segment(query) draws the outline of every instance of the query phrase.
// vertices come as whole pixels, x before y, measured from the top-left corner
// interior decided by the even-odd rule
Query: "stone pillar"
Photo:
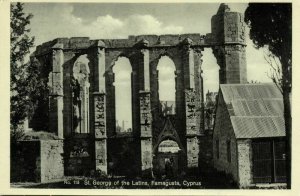
[[[246,47],[245,30],[245,26],[243,15],[240,13],[235,12],[231,12],[229,7],[225,4],[221,4],[217,13],[217,14],[212,17],[212,31],[211,38],[212,36],[211,44],[216,46],[212,47],[214,55],[217,59],[217,62],[220,67],[219,76],[219,82],[222,84],[243,83],[247,83],[247,74],[246,55],[245,51]]]
[[[92,121],[93,125],[93,129],[92,133],[94,133],[95,141],[95,154],[96,170],[104,174],[108,174],[107,151],[107,136],[106,113],[106,104],[105,69],[105,44],[100,39],[94,47],[89,55],[90,62],[90,66],[92,71],[92,77],[93,85],[91,86],[93,91],[93,106],[91,110],[93,118]]]
[[[49,129],[50,131],[55,133],[60,139],[63,139],[64,132],[63,131],[63,97],[64,93],[63,92],[63,67],[64,61],[63,44],[55,44],[52,48],[52,72],[50,72],[49,77],[49,82],[48,84],[50,88],[49,101]]]
[[[94,92],[102,92],[106,93],[105,84],[105,73],[106,69],[105,62],[105,46],[104,42],[100,41],[98,41],[97,48],[97,67],[95,67],[95,71],[94,80],[95,81]]]
[[[199,127],[200,131],[199,130],[200,135],[204,135],[205,126],[204,123],[204,99],[203,86],[202,67],[202,61],[203,63],[202,57],[203,55],[202,54],[203,48],[196,48],[198,49],[194,49],[195,71],[195,75],[194,80],[195,78],[195,84],[196,102],[196,108],[199,108],[199,112],[197,112],[197,127]]]
[[[199,89],[200,81],[200,76],[199,69],[196,68],[200,65],[195,66],[196,55],[194,50],[192,47],[192,41],[188,38],[182,41],[182,60],[184,72],[185,100],[185,126],[186,130],[185,134],[186,140],[187,164],[188,170],[198,168],[199,150],[199,140],[198,138],[200,134],[200,123],[196,121],[199,120],[201,111],[200,108],[200,93]]]
[[[194,54],[194,50],[191,48],[192,44],[192,40],[188,38],[186,38],[181,42],[182,58],[182,64],[184,72],[184,81],[185,89],[195,89],[195,67]]]
[[[103,93],[94,93],[94,125],[95,141],[95,145],[96,171],[99,171],[103,173],[103,174],[107,174],[107,145],[106,124],[106,119],[105,115],[106,111],[105,106],[105,94]]]
[[[240,188],[249,188],[252,182],[252,163],[251,156],[252,158],[251,151],[252,153],[251,144],[251,140],[247,139],[248,140],[238,140],[237,143],[237,147],[238,173],[239,177],[237,178],[239,179],[238,184]]]
[[[200,127],[196,126],[200,124],[197,121],[197,116],[199,111],[197,111],[197,106],[196,102],[197,98],[196,93],[193,89],[187,89],[185,92],[186,115],[186,129],[187,155],[187,165],[188,169],[198,168],[199,150],[199,140],[198,138],[200,134]]]
[[[141,164],[141,172],[142,176],[151,176],[153,167],[152,162],[153,155],[152,148],[152,120],[151,105],[150,82],[150,73],[149,54],[149,50],[147,49],[148,41],[143,39],[135,45],[140,50],[141,56],[139,54],[139,65],[142,71],[141,75],[143,76],[140,82],[139,100],[140,102],[140,144],[141,152],[140,156]]]
[[[141,132],[140,130],[141,148],[141,167],[142,175],[147,175],[147,176],[151,175],[153,165],[152,164],[152,118],[150,100],[150,92],[148,91],[142,91],[144,92],[140,92],[140,124]]]

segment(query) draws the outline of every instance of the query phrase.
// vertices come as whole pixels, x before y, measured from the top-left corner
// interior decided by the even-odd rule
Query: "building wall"
[[[210,133],[200,137],[199,138],[199,167],[200,171],[206,172],[205,171],[213,166],[213,137],[211,133]]]
[[[228,174],[231,174],[233,178],[237,183],[239,179],[238,176],[238,170],[237,143],[231,123],[229,114],[226,108],[226,107],[221,90],[218,102],[216,118],[216,122],[213,135],[213,164],[216,169],[220,171],[223,171]],[[231,147],[231,161],[229,162],[228,163],[227,156],[227,141],[230,141]],[[219,140],[219,158],[217,158],[217,154],[216,143],[217,140]]]
[[[240,187],[243,188],[249,187],[252,182],[252,168],[251,170],[252,165],[252,161],[251,156],[252,152],[251,147],[251,140],[247,139],[245,140],[239,140],[237,141],[238,155],[238,162],[239,184]]]
[[[12,157],[11,162],[11,178],[12,182],[41,182],[43,183],[52,181],[56,179],[62,179],[64,175],[63,154],[63,140],[27,140],[25,141],[21,141],[12,148]]]
[[[62,179],[64,175],[63,154],[63,140],[41,140],[40,145],[41,145],[40,150],[41,150],[40,159],[41,181],[42,183],[47,182],[58,179]]]
[[[213,135],[213,164],[216,169],[224,172],[231,175],[240,188],[246,188],[252,185],[252,158],[251,139],[236,139],[235,136],[227,108],[230,109],[230,105],[226,107],[224,100],[223,95],[220,90],[220,94],[218,102],[215,125]],[[229,139],[231,142],[231,162],[228,162],[227,157],[227,142]],[[217,157],[216,141],[219,139],[219,159]]]
[[[67,139],[64,140],[64,161],[65,175],[70,176],[89,175],[91,172],[95,167],[95,140],[88,137],[85,137],[81,136],[81,138],[77,136],[73,138]]]

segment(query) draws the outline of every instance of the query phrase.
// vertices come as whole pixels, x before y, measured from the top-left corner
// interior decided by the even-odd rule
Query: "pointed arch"
[[[161,57],[158,62],[157,66],[158,80],[158,97],[161,104],[163,114],[175,114],[176,100],[176,68],[175,64],[171,58],[167,56],[161,56]]]
[[[116,114],[115,112],[116,122],[116,132],[132,132],[132,126],[133,122],[132,117],[132,78],[131,80],[132,68],[130,62],[128,58],[122,55],[123,56],[120,56],[115,60],[113,65],[112,70],[114,74],[114,83],[113,83],[115,90],[115,108]]]
[[[185,152],[182,144],[180,140],[180,138],[173,124],[170,119],[170,117],[167,117],[165,120],[163,128],[159,135],[156,143],[153,148],[153,152],[157,152],[158,148],[161,143],[162,142],[169,139],[170,140],[172,140],[176,142],[181,150],[184,152]]]
[[[78,133],[89,133],[89,86],[90,88],[89,78],[90,70],[88,65],[89,63],[89,59],[88,61],[87,55],[82,55],[78,57],[74,63],[72,70],[73,72],[71,84],[72,88],[73,107],[72,108],[72,128],[73,132]]]

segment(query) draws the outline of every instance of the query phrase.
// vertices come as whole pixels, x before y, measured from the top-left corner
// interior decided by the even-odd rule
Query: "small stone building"
[[[63,140],[59,139],[57,136],[52,133],[42,132],[31,132],[26,133],[18,142],[11,146],[11,182],[37,182],[44,183],[51,182],[62,179],[64,175]]]
[[[276,86],[271,84],[221,84],[220,87],[217,106],[216,119],[213,136],[213,158],[214,166],[217,170],[222,171],[232,176],[234,180],[239,186],[244,188],[257,185],[261,183],[280,183],[286,181],[285,166],[285,131],[283,113],[283,102],[282,95]]]

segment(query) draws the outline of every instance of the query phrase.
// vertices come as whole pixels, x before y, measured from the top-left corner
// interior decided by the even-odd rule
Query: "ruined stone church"
[[[219,80],[221,84],[246,83],[247,79],[245,27],[242,13],[232,12],[227,5],[221,4],[217,13],[211,19],[211,32],[205,35],[195,34],[167,35],[146,35],[130,36],[126,39],[102,39],[92,40],[85,37],[59,38],[39,45],[30,57],[49,69],[49,131],[55,134],[58,139],[47,144],[39,144],[51,159],[53,163],[44,165],[40,172],[44,181],[64,175],[87,175],[92,171],[104,174],[142,176],[163,176],[166,160],[172,160],[175,175],[197,171],[200,166],[202,148],[201,144],[204,134],[204,110],[202,70],[202,51],[207,48],[211,48],[219,66]],[[116,126],[116,111],[114,77],[113,67],[118,57],[125,57],[129,59],[132,68],[131,77],[131,85],[132,109],[127,112],[132,114],[132,131],[125,134],[118,133]],[[157,66],[159,59],[163,56],[168,56],[174,63],[176,68],[175,75],[175,86],[176,90],[174,112],[168,113],[162,112],[158,89],[158,75]],[[78,58],[86,58],[86,63],[78,62]],[[165,149],[169,147],[176,150],[171,152]],[[32,120],[32,125],[39,122]]]

